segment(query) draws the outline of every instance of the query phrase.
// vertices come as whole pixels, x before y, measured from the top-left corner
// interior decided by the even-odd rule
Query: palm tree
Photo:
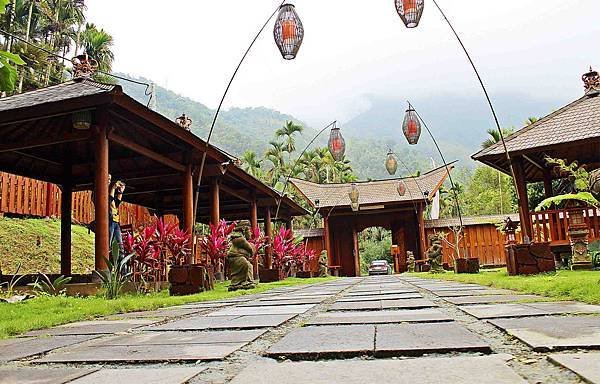
[[[485,140],[482,144],[482,148],[488,148],[497,143],[501,141],[499,132],[495,129],[488,129],[487,132],[490,136],[489,138]],[[505,138],[513,133],[514,133],[514,129],[512,128],[502,128],[502,133]]]
[[[262,174],[261,165],[263,160],[259,160],[255,152],[248,150],[242,155],[242,169],[251,175],[257,178],[262,178]]]
[[[530,125],[538,121],[540,119],[536,117],[528,117],[526,121],[525,122],[526,125]]]
[[[304,129],[301,125],[296,124],[292,121],[288,121],[282,128],[276,130],[275,135],[277,139],[284,137],[285,139],[285,150],[291,157],[291,153],[295,151],[295,139],[294,137],[296,133],[302,133]]]
[[[113,42],[112,36],[102,29],[98,29],[94,24],[88,23],[81,35],[81,42],[85,53],[90,57],[94,59],[98,62],[98,69],[105,72],[110,72],[112,68],[112,64],[114,59],[114,55],[111,49]]]

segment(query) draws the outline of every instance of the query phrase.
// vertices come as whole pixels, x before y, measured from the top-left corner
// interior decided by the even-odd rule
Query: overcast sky
[[[305,29],[305,38],[296,61],[286,61],[282,59],[273,40],[272,21],[263,33],[239,73],[226,101],[226,107],[266,106],[298,117],[316,126],[336,118],[344,122],[367,108],[369,95],[402,100],[438,93],[472,95],[480,91],[464,55],[432,2],[427,0],[420,27],[412,30],[406,29],[397,15],[391,0],[296,0],[295,4]],[[255,33],[278,4],[278,0],[118,0],[87,0],[88,19],[109,31],[114,36],[115,70],[152,79],[159,84],[215,108],[236,64]],[[600,48],[598,44],[600,0],[438,0],[464,40],[488,85],[491,94],[518,93],[568,101],[582,95],[581,74],[592,64],[600,69]]]

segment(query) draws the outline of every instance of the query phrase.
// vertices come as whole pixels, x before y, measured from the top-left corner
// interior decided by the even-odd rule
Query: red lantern
[[[397,189],[397,191],[400,197],[404,196],[406,192],[406,187],[404,181],[400,181],[398,184]]]
[[[303,39],[304,31],[302,23],[295,10],[294,5],[286,3],[279,8],[279,13],[274,28],[274,39],[284,59],[291,60],[295,58],[301,45]]]
[[[328,145],[329,150],[334,160],[338,161],[342,161],[344,157],[345,151],[345,141],[338,127],[335,127],[331,129]]]
[[[424,0],[395,0],[395,6],[398,14],[407,28],[414,28],[418,26],[421,17],[424,9]]]
[[[417,144],[420,137],[421,131],[421,125],[417,115],[414,109],[409,106],[409,108],[406,112],[403,124],[403,132],[409,144],[413,145]]]

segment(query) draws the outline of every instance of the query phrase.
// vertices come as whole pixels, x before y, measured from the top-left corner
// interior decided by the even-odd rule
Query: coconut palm
[[[105,72],[110,72],[114,58],[114,53],[110,50],[113,44],[113,40],[112,36],[102,29],[98,29],[94,24],[89,23],[85,25],[85,29],[81,34],[81,43],[86,54],[98,62],[98,69]]]
[[[242,159],[242,167],[246,172],[255,177],[261,179],[262,175],[261,165],[263,160],[259,160],[255,152],[248,150],[243,154]]]
[[[482,144],[482,148],[487,148],[501,141],[500,134],[497,129],[488,129],[487,132],[490,136],[489,138],[485,140]],[[512,128],[502,128],[502,133],[505,138],[513,133],[514,133],[514,129]]]
[[[301,125],[296,124],[292,121],[288,121],[282,128],[276,130],[275,137],[278,139],[283,137],[285,141],[285,151],[290,154],[295,151],[295,137],[294,137],[296,133],[302,133],[304,129]]]

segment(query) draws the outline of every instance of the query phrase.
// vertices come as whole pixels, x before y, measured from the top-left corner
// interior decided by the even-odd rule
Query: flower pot
[[[556,269],[554,255],[551,251],[550,244],[546,242],[547,243],[515,244],[505,246],[506,254],[506,262],[509,275],[528,275],[549,272],[554,272]]]
[[[187,264],[189,265],[172,266],[169,270],[170,293],[172,295],[184,295],[195,294],[203,291],[205,286],[206,271],[205,267],[197,264]]]
[[[454,271],[458,274],[474,274],[479,272],[479,258],[459,258],[455,260]]]
[[[265,283],[279,281],[281,278],[279,269],[273,269],[260,268],[259,273],[259,281]]]
[[[296,273],[296,277],[299,278],[312,278],[313,273],[310,271],[299,271],[297,272]]]

